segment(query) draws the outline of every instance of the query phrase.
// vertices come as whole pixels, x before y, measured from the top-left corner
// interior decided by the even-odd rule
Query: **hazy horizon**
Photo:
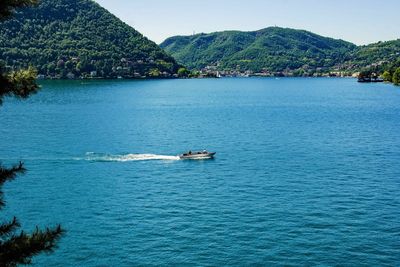
[[[125,22],[143,34],[151,40],[159,44],[169,37],[180,35],[190,35],[194,33],[208,33],[227,30],[254,31],[273,26],[306,30],[324,36],[347,41],[360,45],[364,45],[381,41],[394,40],[400,38],[397,26],[398,16],[397,11],[400,7],[400,3],[395,0],[389,0],[378,6],[375,1],[369,0],[360,1],[356,0],[350,1],[340,0],[330,3],[314,0],[307,0],[297,1],[293,0],[273,1],[250,0],[246,3],[223,0],[216,2],[205,0],[201,2],[173,0],[167,2],[159,0],[155,0],[150,4],[144,1],[112,0],[94,0]],[[377,14],[378,10],[384,10],[384,14]]]

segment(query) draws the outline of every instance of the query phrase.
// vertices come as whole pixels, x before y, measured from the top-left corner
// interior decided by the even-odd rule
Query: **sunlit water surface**
[[[15,214],[26,230],[61,223],[67,232],[54,254],[36,257],[34,266],[92,266],[185,265],[215,266],[230,265],[297,265],[400,266],[400,89],[388,84],[358,84],[352,79],[255,79],[222,79],[143,81],[98,81],[44,82],[41,92],[26,101],[7,99],[0,110],[0,158],[5,165],[24,160],[29,172],[4,187],[8,207],[1,213],[4,220]],[[205,161],[182,161],[175,155],[190,149],[207,149],[218,152],[216,159]]]

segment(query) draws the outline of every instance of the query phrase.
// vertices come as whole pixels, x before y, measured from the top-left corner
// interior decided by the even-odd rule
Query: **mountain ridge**
[[[333,71],[356,72],[362,69],[399,59],[400,45],[400,39],[396,40],[367,45],[359,46],[347,41],[326,37],[304,30],[276,27],[268,27],[257,31],[222,31],[211,33],[205,33],[189,36],[174,36],[166,39],[160,46],[180,63],[185,65],[194,70],[198,70],[210,67],[221,71],[227,70],[275,73],[280,73],[284,72],[290,75],[300,76],[304,75],[309,76],[317,73],[328,73]],[[390,43],[390,47],[385,47]]]
[[[291,69],[296,69],[307,64],[311,64],[311,68],[326,67],[333,66],[329,61],[342,56],[348,55],[346,53],[355,49],[356,45],[348,42],[318,35],[308,31],[287,28],[273,27],[269,27],[255,31],[225,31],[206,34],[199,34],[192,36],[176,36],[166,39],[160,46],[168,53],[176,58],[178,62],[182,63],[191,68],[198,69],[206,66],[219,64],[221,68],[236,68],[238,65],[240,70],[250,69],[254,71],[260,71],[266,68],[275,71],[283,71],[288,67]],[[315,62],[306,61],[309,58],[313,59]]]
[[[305,30],[276,27],[269,27],[255,31],[245,31],[231,30],[185,36],[181,35],[168,38],[159,46],[125,23],[92,0],[42,0],[38,7],[18,10],[14,19],[0,23],[0,61],[10,69],[27,68],[30,64],[37,68],[41,77],[54,78],[84,78],[93,77],[108,78],[185,77],[191,74],[182,66],[184,65],[195,71],[209,68],[213,71],[226,71],[262,73],[268,75],[316,76],[332,72],[346,72],[346,75],[368,68],[376,69],[381,71],[384,67],[392,69],[400,64],[400,39],[361,46],[339,39],[322,36]]]
[[[133,28],[125,23],[95,2],[91,0],[42,0],[37,7],[18,10],[13,19],[0,23],[0,57],[9,68],[21,68],[31,64],[37,68],[39,73],[50,77],[67,78],[65,77],[93,76],[109,78],[114,78],[119,76],[128,77],[170,77],[177,73],[180,65],[176,63],[175,59],[168,55],[155,44]]]

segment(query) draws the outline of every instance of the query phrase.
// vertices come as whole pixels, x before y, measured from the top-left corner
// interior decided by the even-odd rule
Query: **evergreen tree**
[[[21,224],[15,217],[11,220],[0,224],[0,266],[15,266],[19,264],[30,264],[33,256],[37,255],[44,252],[52,252],[58,240],[64,232],[60,225],[52,229],[48,228],[44,230],[36,229],[31,233],[27,233],[23,231],[16,233]],[[5,96],[13,96],[25,98],[36,91],[38,87],[35,81],[36,74],[35,70],[31,68],[10,73],[6,73],[3,67],[0,66],[0,105]],[[0,165],[0,209],[4,208],[5,202],[3,196],[2,188],[5,182],[13,180],[19,174],[23,174],[26,170],[21,162],[10,168],[6,168]],[[37,0],[2,0],[0,3],[0,20],[3,20],[11,15],[16,8],[29,6],[35,4]]]
[[[396,85],[400,85],[400,67],[398,68],[397,68],[393,75],[392,80],[392,82]]]
[[[25,70],[13,71],[9,73],[5,72],[3,67],[0,65],[0,105],[5,96],[14,96],[22,98],[27,98],[31,94],[36,92],[39,86],[35,83],[37,74],[36,70],[31,67]]]
[[[383,81],[391,82],[392,80],[392,76],[389,71],[386,70],[382,75],[382,78],[385,80]]]

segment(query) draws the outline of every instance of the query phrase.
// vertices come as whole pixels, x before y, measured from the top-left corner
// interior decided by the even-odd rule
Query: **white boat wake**
[[[85,160],[89,161],[108,162],[121,162],[138,161],[159,160],[166,160],[171,161],[176,160],[180,160],[179,156],[160,155],[152,154],[123,154],[117,155],[100,153],[88,152],[86,155]]]

